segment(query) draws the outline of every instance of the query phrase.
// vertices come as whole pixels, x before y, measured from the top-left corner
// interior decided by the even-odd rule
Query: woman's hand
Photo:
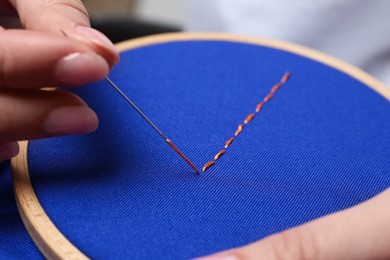
[[[300,226],[269,237],[249,245],[199,259],[206,260],[264,259],[271,260],[287,259],[291,260],[310,259],[330,259],[334,260],[343,259],[390,259],[390,189],[389,189],[370,200],[354,207],[319,219]]]
[[[104,35],[90,27],[87,11],[80,0],[0,0],[0,21],[10,21],[12,17],[19,17],[23,29],[6,29],[7,25],[0,26],[0,161],[8,159],[18,154],[17,140],[21,140],[61,135],[85,133],[95,130],[99,121],[94,112],[79,98],[73,94],[56,91],[43,91],[42,87],[64,87],[81,85],[104,78],[115,63],[120,59],[113,45]]]

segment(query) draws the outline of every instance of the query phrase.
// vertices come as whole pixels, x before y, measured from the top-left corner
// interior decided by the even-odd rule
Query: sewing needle
[[[127,103],[131,105],[152,127],[152,128],[158,132],[158,133],[168,144],[181,158],[185,160],[188,165],[195,170],[198,175],[200,175],[200,172],[196,167],[169,139],[164,135],[160,129],[156,127],[148,117],[133,103],[117,85],[107,76],[105,78],[108,83],[127,101]],[[60,30],[66,38],[68,36],[63,29]]]
[[[162,132],[137,106],[133,103],[117,85],[108,77],[105,77],[106,81],[127,101],[127,103],[131,105],[152,127],[168,144],[177,154],[186,161],[188,165],[196,171],[199,176],[200,172],[199,171],[192,162],[174,145]]]

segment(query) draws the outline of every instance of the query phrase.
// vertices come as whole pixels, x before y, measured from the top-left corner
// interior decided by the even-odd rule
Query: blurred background
[[[92,26],[106,34],[112,41],[117,42],[129,39],[152,34],[168,32],[174,32],[181,31],[184,26],[186,18],[186,8],[184,0],[114,0],[109,1],[105,0],[83,0],[90,14]]]
[[[183,31],[210,31],[249,35],[295,43],[318,50],[361,68],[390,86],[390,23],[389,18],[390,0],[378,0],[374,1],[360,0],[301,0],[297,1],[281,0],[110,0],[83,0],[90,14],[92,26],[106,34],[114,43],[142,36],[161,33]]]

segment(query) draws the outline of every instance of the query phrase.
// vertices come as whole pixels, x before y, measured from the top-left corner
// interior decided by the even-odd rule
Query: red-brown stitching
[[[210,161],[205,164],[205,165],[202,169],[203,173],[204,172],[209,168],[215,164],[215,162],[214,161]]]
[[[280,82],[281,83],[283,84],[287,82],[287,81],[291,76],[291,72],[286,72],[282,78]]]
[[[274,93],[270,92],[272,93],[270,93],[265,97],[263,101],[266,103],[267,102],[273,97]]]
[[[264,98],[256,107],[255,113],[252,113],[248,115],[244,121],[244,124],[239,124],[237,129],[234,135],[236,137],[232,137],[226,142],[224,147],[227,149],[232,143],[239,134],[242,133],[244,126],[250,123],[253,119],[262,109],[265,103],[269,102],[270,100],[274,95],[287,81],[291,76],[291,72],[286,72],[278,83],[273,86],[270,91]],[[214,157],[214,160],[207,162],[202,169],[203,173],[204,172],[208,169],[215,164],[215,163],[222,155],[226,153],[226,150],[223,149],[224,150],[220,150]]]
[[[227,151],[223,149],[215,155],[214,160],[215,161],[219,159],[219,158]]]
[[[231,144],[234,140],[234,137],[232,137],[226,142],[224,147],[227,149]]]
[[[245,124],[241,124],[239,125],[238,126],[238,127],[235,133],[234,132],[234,136],[236,136],[236,137],[242,132],[244,125]]]
[[[274,93],[278,90],[279,90],[279,88],[284,84],[280,82],[278,83],[272,87],[271,92]]]
[[[252,122],[252,120],[255,116],[257,114],[253,113],[251,114],[249,114],[244,121],[244,124],[248,124],[251,120]]]
[[[261,101],[256,107],[256,113],[260,112],[262,108],[264,105],[264,101]]]

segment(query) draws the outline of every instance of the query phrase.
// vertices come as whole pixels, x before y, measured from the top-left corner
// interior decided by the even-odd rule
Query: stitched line
[[[238,127],[235,133],[234,134],[235,138],[236,137],[242,132],[244,125],[245,124],[242,124],[238,125]]]
[[[244,121],[244,124],[248,124],[251,120],[252,122],[252,120],[255,116],[257,114],[253,113],[251,115],[250,113]]]
[[[291,73],[287,71],[283,76],[280,81],[271,88],[270,92],[266,95],[262,101],[257,104],[255,111],[255,113],[252,113],[247,116],[244,121],[244,124],[239,124],[236,131],[232,137],[226,141],[224,148],[228,149],[237,136],[242,133],[243,130],[245,125],[249,124],[254,118],[262,109],[264,105],[272,99],[274,95],[288,80],[291,76]],[[214,159],[206,163],[202,169],[202,172],[205,172],[207,170],[216,163],[216,162],[222,155],[226,153],[226,150],[222,149],[214,156]]]
[[[226,143],[224,147],[225,147],[226,150],[231,144],[234,140],[234,137],[231,137]]]
[[[262,108],[264,105],[264,101],[261,101],[256,107],[256,111],[255,109],[256,113],[260,112]]]
[[[210,161],[205,164],[205,165],[202,169],[203,173],[204,172],[208,169],[215,164],[215,161]]]
[[[215,161],[219,159],[219,158],[227,151],[223,149],[215,155],[214,160]]]

